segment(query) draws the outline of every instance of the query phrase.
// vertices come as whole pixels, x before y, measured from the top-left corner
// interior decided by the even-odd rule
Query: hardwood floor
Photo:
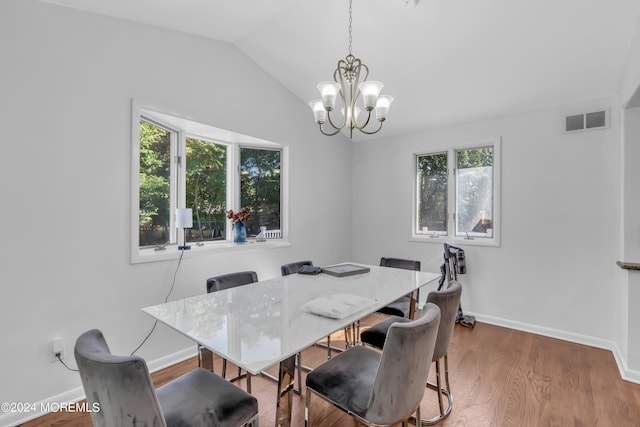
[[[511,427],[568,426],[585,427],[600,426],[623,427],[640,426],[640,385],[621,380],[612,354],[608,351],[477,322],[474,330],[457,326],[449,351],[449,368],[454,405],[451,415],[439,425],[445,427],[458,426],[487,427],[504,426]],[[311,400],[311,425],[326,427],[348,427],[361,425],[352,418],[314,396]],[[276,388],[275,383],[262,377],[254,377],[252,381],[253,392],[259,401],[261,427],[274,426]],[[91,426],[90,415],[81,413],[53,413],[23,424],[24,427],[62,426],[67,427]],[[196,367],[198,362],[193,358],[152,375],[157,386]],[[314,346],[302,353],[304,365],[316,366],[326,360],[326,350]],[[304,395],[294,395],[292,426],[304,426]],[[423,416],[428,417],[437,414],[437,398],[435,392],[426,389],[422,407]],[[363,328],[382,319],[377,315],[370,315],[363,323]],[[332,339],[339,342],[342,334],[337,334]],[[242,379],[237,385],[246,388]]]

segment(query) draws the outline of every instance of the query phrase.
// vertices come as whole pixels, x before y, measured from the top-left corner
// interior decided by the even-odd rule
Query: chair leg
[[[452,404],[451,389],[449,381],[449,377],[448,360],[447,354],[446,353],[444,357],[445,375],[445,379],[446,389],[448,392],[449,406],[453,405]]]
[[[444,408],[442,388],[441,374],[440,363],[440,359],[439,359],[435,361],[436,371],[436,382],[438,397],[438,401],[440,413],[441,417],[444,413]]]
[[[308,387],[306,392],[305,407],[305,411],[304,415],[305,419],[305,427],[309,427],[309,417],[310,399],[311,393]]]
[[[248,422],[244,425],[247,427],[259,427],[259,416],[257,413],[254,417],[247,421]]]
[[[229,379],[227,381],[234,382],[246,376],[247,382],[247,386],[246,386],[248,394],[249,393],[251,393],[251,375],[248,371],[244,374],[243,375],[242,370],[239,366],[238,369],[237,376]],[[227,364],[227,360],[223,358],[222,361],[222,368],[221,377],[224,379],[228,379],[226,378]]]
[[[450,389],[448,370],[448,358],[445,353],[444,360],[444,387],[443,384],[440,359],[435,361],[436,367],[436,384],[427,383],[427,387],[434,390],[438,393],[439,410],[439,414],[433,418],[421,420],[421,425],[432,425],[438,423],[447,417],[451,412],[453,404],[453,400]],[[446,396],[447,400],[447,407],[444,406],[444,400],[443,396]]]

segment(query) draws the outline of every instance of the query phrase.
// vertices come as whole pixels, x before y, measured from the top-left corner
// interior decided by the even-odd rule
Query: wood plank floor
[[[449,352],[449,366],[454,405],[451,415],[439,425],[445,427],[458,426],[487,427],[504,426],[513,427],[566,426],[587,427],[599,426],[612,427],[640,426],[640,385],[621,380],[612,354],[608,351],[477,322],[474,330],[457,326]],[[311,412],[311,425],[325,427],[353,427],[362,425],[318,398],[312,398]],[[253,392],[259,401],[261,427],[274,426],[276,389],[275,383],[262,377],[254,377],[252,381]],[[25,427],[62,426],[67,427],[91,426],[89,414],[78,414],[53,413],[21,425]],[[198,362],[194,358],[153,374],[154,381],[158,386],[196,367]],[[316,366],[326,360],[326,350],[314,346],[303,353],[303,364]],[[437,398],[434,391],[427,389],[421,406],[424,417],[437,414]],[[292,426],[304,426],[304,395],[295,395],[294,400]],[[370,315],[363,323],[363,328],[382,319],[377,315]],[[244,389],[245,384],[242,379],[237,384]],[[342,334],[336,334],[333,339],[339,341]]]

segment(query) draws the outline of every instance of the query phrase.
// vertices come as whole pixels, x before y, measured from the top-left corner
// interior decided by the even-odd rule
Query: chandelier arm
[[[346,117],[345,117],[342,125],[340,126],[336,126],[336,124],[334,124],[331,118],[330,111],[327,111],[327,118],[329,123],[332,127],[338,131],[342,129],[346,124]]]
[[[339,128],[335,128],[335,126],[334,125],[335,132],[331,133],[325,132],[322,126],[322,123],[320,123],[319,126],[320,132],[324,135],[329,136],[333,136],[340,132],[341,129]]]
[[[364,124],[360,126],[360,124],[359,126],[355,120],[354,119],[354,124],[357,126],[355,126],[358,130],[363,131],[363,129],[367,126],[370,121],[372,114],[372,110],[367,110],[367,118]]]
[[[366,134],[371,135],[376,133],[380,131],[382,127],[383,122],[381,121],[378,122],[380,123],[378,128],[374,131],[365,131],[364,129],[360,128],[358,128],[361,132]]]

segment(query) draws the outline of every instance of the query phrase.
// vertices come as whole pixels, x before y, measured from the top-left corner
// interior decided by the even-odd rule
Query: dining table
[[[295,372],[296,354],[335,332],[349,327],[361,319],[407,294],[412,296],[412,318],[419,303],[419,290],[436,290],[440,274],[378,266],[352,262],[346,262],[325,267],[320,274],[294,274],[270,279],[211,293],[204,293],[143,308],[144,312],[175,331],[253,375],[258,375],[274,365],[279,365],[275,426],[290,427]]]

